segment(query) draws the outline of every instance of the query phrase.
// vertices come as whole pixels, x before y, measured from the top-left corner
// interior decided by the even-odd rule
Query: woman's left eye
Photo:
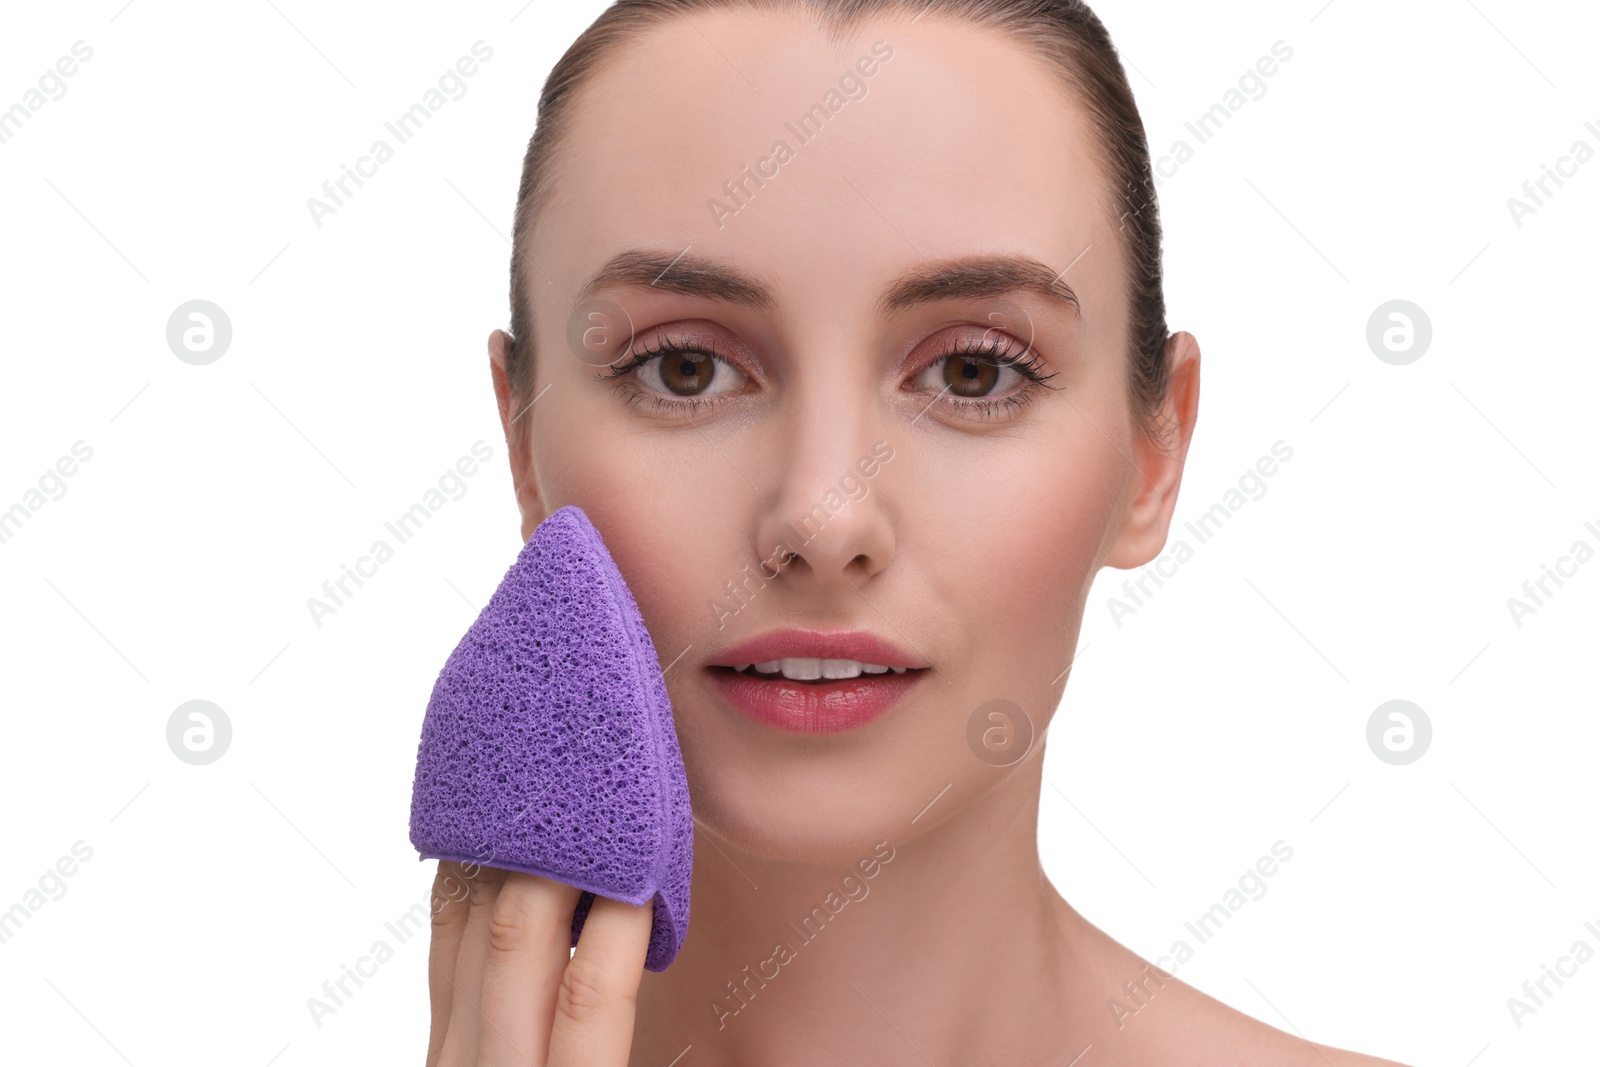
[[[1056,389],[1046,383],[1056,374],[1045,370],[1043,362],[1030,344],[1017,351],[1012,343],[993,336],[980,343],[961,343],[947,350],[911,379],[908,384],[918,392],[936,394],[928,406],[938,403],[955,415],[990,420],[1005,418],[1035,398],[1040,388]]]
[[[1004,395],[1026,380],[1022,374],[1011,365],[987,356],[952,353],[937,359],[917,375],[914,380],[918,387],[937,393],[947,392],[957,397],[973,399]]]

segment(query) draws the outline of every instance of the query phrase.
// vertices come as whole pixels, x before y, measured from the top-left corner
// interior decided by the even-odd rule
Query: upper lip
[[[740,643],[718,654],[708,665],[736,667],[786,658],[844,659],[888,667],[922,668],[928,666],[920,657],[906,652],[887,640],[867,631],[788,628],[771,631]]]

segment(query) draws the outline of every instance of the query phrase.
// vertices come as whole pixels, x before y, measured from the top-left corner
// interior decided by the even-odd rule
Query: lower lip
[[[713,667],[709,670],[722,696],[742,713],[766,725],[794,732],[817,733],[836,732],[859,727],[885,714],[922,680],[927,668],[818,683],[799,682],[783,679],[767,680],[751,674]]]

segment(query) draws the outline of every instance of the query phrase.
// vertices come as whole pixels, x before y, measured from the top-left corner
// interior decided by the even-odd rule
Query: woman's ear
[[[525,542],[544,517],[532,460],[531,435],[532,404],[520,397],[514,397],[507,369],[507,361],[514,340],[504,330],[495,329],[488,339],[492,378],[508,453],[515,494],[522,520],[521,529],[522,538]]]
[[[1158,413],[1158,422],[1166,438],[1159,442],[1140,432],[1135,439],[1136,472],[1129,475],[1135,479],[1119,528],[1104,564],[1121,570],[1141,566],[1156,558],[1165,546],[1198,409],[1201,353],[1195,337],[1185,331],[1170,335],[1162,350],[1168,367],[1169,389]]]

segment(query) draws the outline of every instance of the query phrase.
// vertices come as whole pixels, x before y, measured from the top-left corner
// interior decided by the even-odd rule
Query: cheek
[[[741,507],[748,506],[730,484],[737,475],[707,466],[724,462],[697,437],[635,437],[625,422],[602,407],[573,404],[552,410],[533,430],[536,473],[546,514],[568,504],[581,507],[598,530],[644,616],[662,666],[666,667],[715,620],[709,604],[723,593],[723,582],[740,577],[739,567],[752,558],[737,536]]]
[[[1119,439],[1122,428],[1096,417],[1094,426],[1073,412],[1057,427],[1017,448],[1003,464],[990,457],[968,476],[949,478],[918,493],[926,529],[938,531],[931,542],[919,535],[914,570],[939,593],[955,632],[965,634],[965,649],[952,649],[975,684],[987,692],[1046,695],[1072,658],[1088,592],[1114,522],[1129,465],[1106,438]]]
[[[1017,496],[1012,512],[1015,521],[1006,530],[1003,548],[1009,560],[999,597],[1013,606],[1014,615],[1037,621],[1044,630],[1057,623],[1055,632],[1044,635],[1046,643],[1070,655],[1085,600],[1109,532],[1115,521],[1117,504],[1125,482],[1126,461],[1094,429],[1085,426],[1088,436],[1077,432],[1065,438],[1046,465]],[[1070,625],[1070,634],[1058,628]]]

